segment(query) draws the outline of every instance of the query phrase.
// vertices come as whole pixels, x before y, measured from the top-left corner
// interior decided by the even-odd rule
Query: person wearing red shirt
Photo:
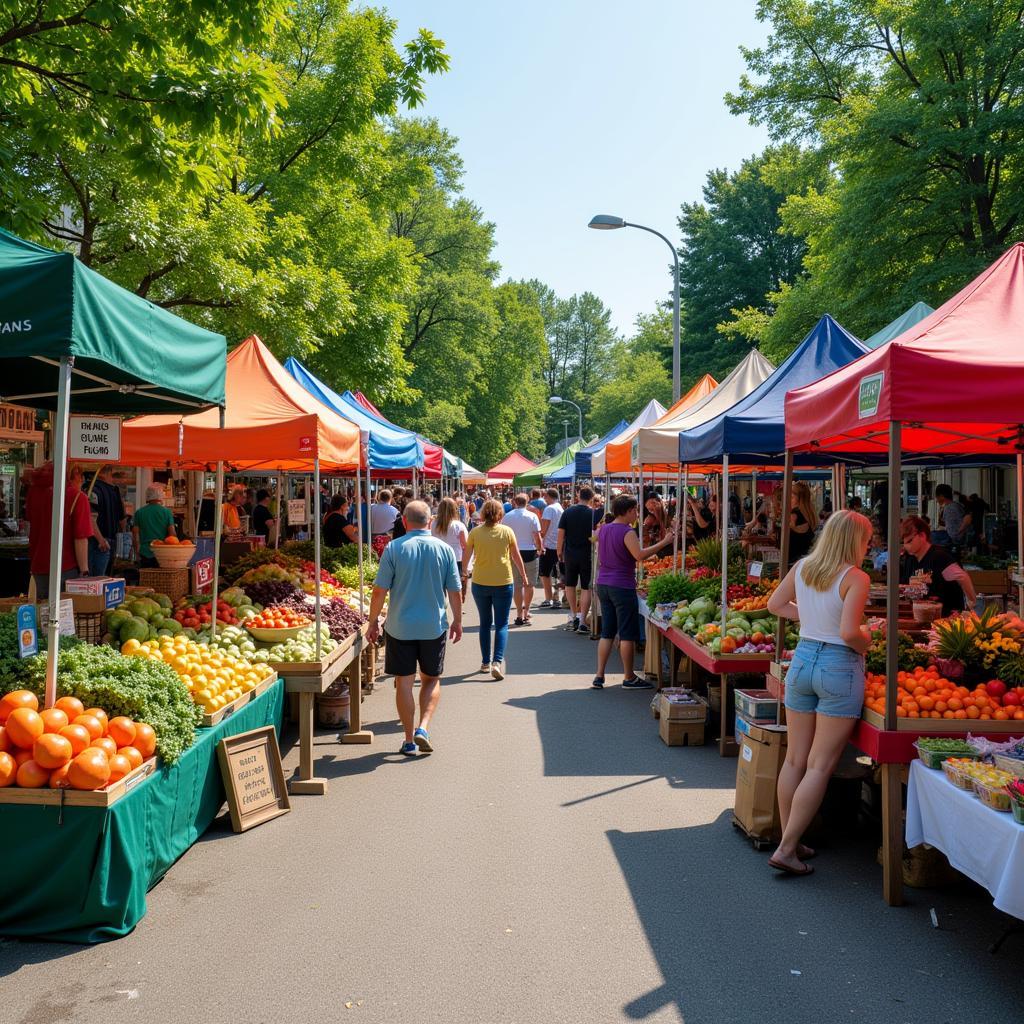
[[[47,463],[34,472],[26,501],[26,518],[29,524],[30,570],[35,581],[37,601],[49,597],[49,579],[51,548],[51,525],[54,487],[52,463]],[[89,500],[82,490],[83,473],[80,467],[72,466],[68,472],[65,500],[65,511],[61,565],[61,584],[80,575],[88,575],[88,540],[93,534]]]

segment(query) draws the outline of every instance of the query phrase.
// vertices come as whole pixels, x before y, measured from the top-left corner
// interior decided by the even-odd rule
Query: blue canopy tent
[[[868,348],[826,313],[805,338],[778,368],[751,393],[714,419],[679,434],[679,459],[684,464],[716,462],[725,454],[739,462],[757,465],[781,460],[785,449],[784,403],[787,392],[813,383],[865,354]]]
[[[890,323],[869,337],[864,343],[868,349],[874,350],[908,330],[934,312],[933,308],[926,303],[919,301]]]
[[[545,482],[553,485],[572,483],[576,477],[590,477],[592,469],[592,457],[595,452],[600,450],[628,426],[628,422],[623,419],[604,436],[576,452],[574,462],[568,463],[545,477]]]
[[[416,434],[378,419],[353,398],[339,395],[313,375],[297,359],[289,358],[284,365],[285,370],[308,392],[319,401],[350,421],[356,423],[368,436],[367,459],[371,474],[383,477],[402,475],[416,469],[423,469],[424,453]]]

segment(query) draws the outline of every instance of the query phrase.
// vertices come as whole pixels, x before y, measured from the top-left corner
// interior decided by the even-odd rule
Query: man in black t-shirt
[[[270,507],[270,494],[268,490],[261,488],[256,492],[252,515],[253,532],[264,537],[269,545],[271,525],[275,523]]]
[[[562,513],[558,523],[557,545],[556,549],[559,560],[564,562],[566,591],[572,615],[572,630],[582,634],[591,632],[586,622],[591,600],[591,539],[594,529],[594,510],[590,507],[594,492],[588,485],[580,488],[576,502]],[[577,601],[577,586],[581,587],[581,593]]]
[[[903,556],[900,562],[900,583],[909,583],[915,573],[922,572],[930,575],[928,595],[941,601],[944,616],[964,609],[964,597],[969,609],[973,609],[976,599],[976,592],[968,574],[954,559],[947,549],[931,544],[928,524],[921,517],[914,516],[903,519],[902,528]]]

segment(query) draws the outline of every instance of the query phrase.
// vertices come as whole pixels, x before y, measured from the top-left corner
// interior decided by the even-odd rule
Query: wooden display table
[[[904,845],[902,788],[905,783],[906,767],[918,757],[913,745],[919,737],[965,738],[969,734],[1004,742],[1010,736],[1024,734],[1024,723],[1011,721],[1004,722],[971,720],[899,719],[895,730],[885,730],[883,717],[868,709],[864,709],[862,718],[857,721],[849,743],[881,766],[883,840],[882,845],[883,895],[888,905],[901,905],[903,901],[903,853]],[[766,687],[777,699],[784,700],[785,691],[784,674],[774,661],[766,675]]]
[[[285,681],[285,692],[299,694],[300,763],[295,775],[289,782],[289,793],[322,795],[326,792],[327,780],[313,776],[313,752],[315,697],[321,694],[343,674],[347,672],[350,698],[349,730],[341,738],[341,743],[371,743],[374,734],[361,728],[362,666],[362,654],[367,626],[363,625],[360,630],[341,642],[319,662],[285,663],[271,663]]]

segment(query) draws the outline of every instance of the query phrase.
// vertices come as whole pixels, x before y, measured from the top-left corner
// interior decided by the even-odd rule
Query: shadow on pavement
[[[907,906],[889,909],[881,899],[881,871],[874,862],[874,841],[856,840],[815,859],[816,873],[806,879],[781,876],[767,868],[767,853],[758,853],[731,827],[729,811],[709,825],[632,833],[612,830],[607,833],[665,984],[637,995],[622,1008],[628,1019],[643,1020],[674,1003],[685,1024],[744,1024],[783,1021],[787,1024],[822,1024],[826,1021],[893,1022],[900,1024],[981,1020],[994,1024],[1020,1023],[1020,1006],[1007,988],[1007,975],[1019,954],[1018,946],[993,957],[986,950],[1004,926],[987,893],[969,884],[938,890],[907,890]],[[928,910],[936,908],[941,927],[933,929]]]
[[[535,712],[542,745],[545,776],[626,776],[663,777],[672,785],[682,788],[733,789],[735,784],[736,761],[720,759],[716,747],[668,747],[658,737],[658,724],[649,711],[653,691],[628,691],[619,686],[609,686],[599,691],[586,687],[550,691],[541,695],[509,699],[504,703],[507,707]]]

